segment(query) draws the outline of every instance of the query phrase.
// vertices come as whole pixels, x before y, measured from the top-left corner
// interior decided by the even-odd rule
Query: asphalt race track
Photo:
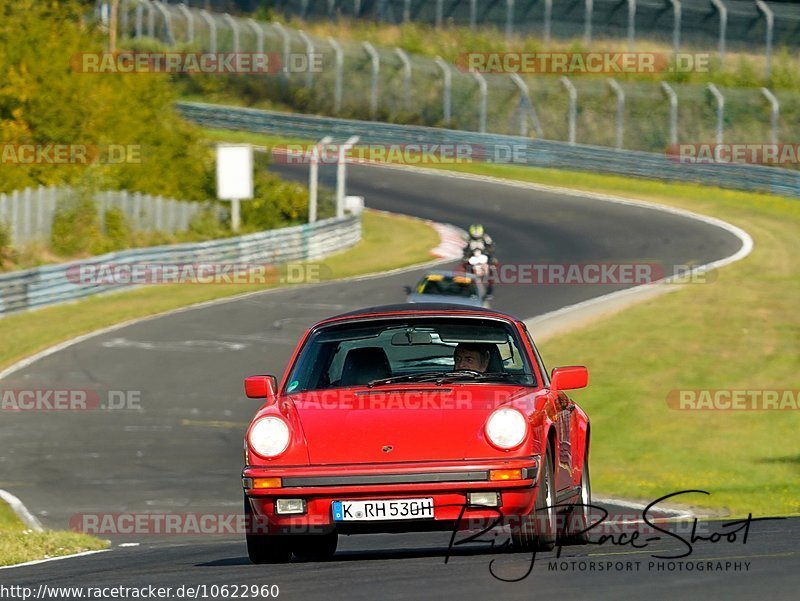
[[[3,381],[2,388],[75,388],[99,391],[135,391],[142,408],[116,411],[4,413],[0,437],[0,487],[18,496],[46,527],[66,528],[75,514],[137,512],[234,514],[241,511],[242,436],[257,403],[243,397],[242,378],[253,373],[281,373],[304,328],[324,317],[364,306],[403,301],[402,286],[416,281],[419,270],[377,278],[266,292],[142,322],[83,341],[28,366]],[[493,550],[489,542],[456,545],[447,564],[448,533],[342,537],[333,562],[250,566],[241,536],[186,536],[116,535],[110,552],[0,571],[0,585],[40,586],[145,586],[279,585],[281,599],[532,599],[543,595],[598,599],[753,599],[769,591],[771,599],[795,599],[799,585],[797,554],[800,541],[800,519],[752,523],[747,541],[697,542],[692,555],[670,564],[651,555],[677,556],[686,550],[684,543],[665,535],[644,549],[613,545],[564,547],[555,571],[548,564],[556,553],[541,554],[528,578],[514,583],[499,581],[489,571],[510,580],[526,574],[531,555]],[[575,197],[452,178],[363,166],[350,169],[348,193],[366,196],[368,206],[466,226],[479,220],[496,240],[500,262],[654,261],[670,266],[713,261],[734,254],[742,243],[726,230],[674,214]],[[510,285],[497,287],[493,307],[527,318],[612,291],[621,286],[543,286]],[[608,504],[608,512],[633,517],[639,510]],[[699,531],[726,531],[722,524],[701,522]],[[305,178],[305,169],[282,166],[288,176]],[[578,558],[588,563],[571,567],[560,562]],[[122,543],[140,543],[136,548],[118,547]],[[625,563],[607,568],[608,561]]]

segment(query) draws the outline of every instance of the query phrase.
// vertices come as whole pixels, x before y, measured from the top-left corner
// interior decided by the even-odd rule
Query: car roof
[[[386,316],[402,316],[423,314],[428,315],[446,315],[499,317],[513,321],[519,321],[516,317],[496,310],[482,307],[473,307],[456,303],[422,302],[418,303],[408,303],[373,306],[333,316],[320,322],[316,325],[334,321],[356,319],[361,317]]]

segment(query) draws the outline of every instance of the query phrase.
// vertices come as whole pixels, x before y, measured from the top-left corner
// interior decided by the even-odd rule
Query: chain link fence
[[[173,233],[188,230],[192,220],[203,208],[203,202],[182,201],[123,190],[95,192],[92,196],[100,219],[110,209],[115,208],[124,213],[132,229]],[[77,198],[79,192],[70,187],[38,187],[0,194],[0,224],[8,228],[13,246],[19,246],[36,239],[46,239],[50,236],[53,220],[59,209],[65,203]]]
[[[633,150],[663,152],[669,143],[744,143],[793,142],[800,139],[800,95],[788,91],[774,94],[763,88],[720,88],[724,104],[721,108],[714,86],[693,84],[662,84],[629,80],[619,82],[600,76],[517,75],[468,72],[440,59],[411,55],[397,48],[375,47],[369,44],[318,38],[282,25],[145,0],[122,0],[119,21],[123,38],[156,38],[163,42],[210,52],[273,52],[285,66],[296,55],[320,55],[322,67],[317,73],[309,69],[271,74],[253,74],[249,78],[260,78],[264,98],[281,101],[300,111],[341,117],[440,127],[481,132],[516,135]]]

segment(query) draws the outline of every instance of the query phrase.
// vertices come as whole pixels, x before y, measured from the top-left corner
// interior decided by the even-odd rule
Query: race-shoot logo
[[[742,143],[691,143],[689,144],[674,144],[667,147],[666,154],[669,159],[675,162],[683,164],[750,164],[773,165],[796,165],[800,160],[800,144]]]
[[[88,165],[98,163],[107,164],[142,163],[142,149],[140,144],[107,144],[103,145],[89,144],[55,143],[42,143],[40,144],[0,144],[0,164],[7,165],[61,165],[65,164],[80,165]]]
[[[560,75],[617,74],[635,73],[646,74],[669,72],[708,72],[710,55],[706,53],[681,53],[676,55],[654,52],[494,52],[487,53],[471,52],[461,54],[456,61],[456,67],[465,72],[488,74],[516,73],[521,74],[556,74]]]
[[[318,53],[290,53],[285,57],[279,53],[247,52],[224,52],[220,53],[198,52],[156,52],[122,51],[121,52],[79,53],[71,57],[71,66],[75,72],[90,74],[196,74],[219,75],[244,74],[262,74],[317,73],[323,71],[323,55]]]
[[[675,410],[702,411],[753,411],[776,410],[797,410],[800,406],[800,390],[795,389],[677,389],[669,392],[666,399],[668,407]]]

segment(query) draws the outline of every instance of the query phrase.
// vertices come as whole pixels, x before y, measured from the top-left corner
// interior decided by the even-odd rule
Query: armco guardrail
[[[648,178],[669,181],[688,181],[734,189],[768,192],[800,198],[800,171],[743,164],[700,164],[678,163],[661,154],[613,149],[609,148],[532,139],[517,136],[486,134],[456,130],[330,118],[234,107],[184,102],[176,106],[185,118],[208,127],[231,129],[282,135],[292,138],[317,139],[327,135],[344,138],[354,135],[360,136],[360,144],[470,144],[480,148],[486,157],[510,158],[506,162],[536,167],[545,167]]]
[[[332,218],[314,223],[268,231],[232,238],[212,241],[136,249],[101,255],[87,260],[48,266],[0,275],[0,315],[66,302],[109,291],[130,288],[119,284],[82,283],[76,274],[81,266],[152,264],[228,263],[274,265],[290,262],[318,259],[332,252],[345,249],[357,243],[361,238],[361,221],[359,216],[351,215],[341,219]]]

